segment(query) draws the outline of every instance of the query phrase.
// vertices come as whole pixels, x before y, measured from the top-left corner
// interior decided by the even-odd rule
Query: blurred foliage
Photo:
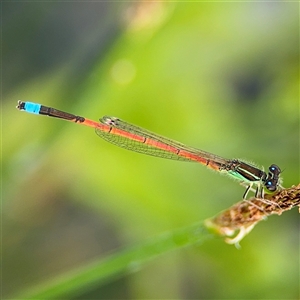
[[[283,169],[285,187],[299,182],[299,3],[267,2],[198,3],[141,2],[124,3],[102,2],[6,2],[2,3],[2,205],[2,249],[3,297],[9,299],[21,291],[36,285],[132,245],[138,245],[150,237],[188,225],[211,216],[240,200],[243,190],[239,185],[196,164],[181,163],[141,155],[118,148],[99,139],[90,129],[63,121],[21,113],[15,109],[18,99],[36,102],[95,120],[104,115],[114,115],[135,124],[190,145],[229,158],[247,158],[267,167],[274,162]],[[299,297],[299,267],[298,214],[295,210],[261,224],[243,241],[241,250],[215,241],[164,255],[132,274],[116,278],[85,293],[80,299],[139,298],[164,298],[295,299]]]

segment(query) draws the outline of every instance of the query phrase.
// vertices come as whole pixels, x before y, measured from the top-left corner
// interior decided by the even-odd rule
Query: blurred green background
[[[201,165],[164,160],[135,153],[114,146],[102,140],[89,128],[55,119],[27,114],[14,109],[18,99],[36,102],[95,120],[104,115],[113,115],[186,144],[229,158],[242,158],[266,167],[275,162],[283,169],[284,187],[299,183],[299,3],[261,2],[196,3],[156,2],[80,2],[7,2],[2,4],[2,252],[3,298],[11,299],[21,291],[132,245],[137,245],[164,232],[173,230],[213,216],[241,199],[244,189],[234,181],[207,170]],[[286,299],[299,299],[299,212],[295,209],[279,217],[274,216],[259,225],[242,241],[240,250],[215,239],[202,245],[178,250],[159,257],[132,273],[109,280],[106,284],[81,292],[77,299]]]

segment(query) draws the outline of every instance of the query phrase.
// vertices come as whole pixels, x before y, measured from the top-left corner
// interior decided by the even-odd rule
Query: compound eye
[[[270,180],[266,182],[265,185],[268,190],[272,192],[276,190],[276,185],[274,185],[272,181],[271,182]]]
[[[274,174],[280,174],[281,172],[280,168],[276,165],[274,164],[273,164],[269,167],[269,171]]]

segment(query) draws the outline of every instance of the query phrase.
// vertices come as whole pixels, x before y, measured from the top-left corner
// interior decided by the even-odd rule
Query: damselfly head
[[[281,170],[277,165],[273,164],[269,167],[269,170],[267,178],[265,180],[264,184],[267,191],[271,192],[275,192],[280,184],[281,181],[280,176]]]

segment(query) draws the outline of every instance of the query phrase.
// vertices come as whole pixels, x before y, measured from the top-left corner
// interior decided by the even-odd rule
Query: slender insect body
[[[217,171],[241,182],[242,185],[246,186],[246,190],[244,196],[246,198],[248,191],[253,190],[253,186],[256,185],[256,196],[263,198],[265,192],[272,193],[281,187],[280,169],[277,165],[273,164],[269,167],[268,173],[249,163],[236,159],[226,159],[208,152],[202,150],[187,146],[181,143],[154,133],[152,132],[114,117],[105,116],[100,119],[100,123],[89,119],[35,103],[29,102],[18,101],[18,109],[31,113],[45,115],[66,120],[87,126],[95,128],[96,134],[105,140],[120,147],[137,152],[158,157],[174,160],[190,162],[197,162],[205,166],[210,169]]]

